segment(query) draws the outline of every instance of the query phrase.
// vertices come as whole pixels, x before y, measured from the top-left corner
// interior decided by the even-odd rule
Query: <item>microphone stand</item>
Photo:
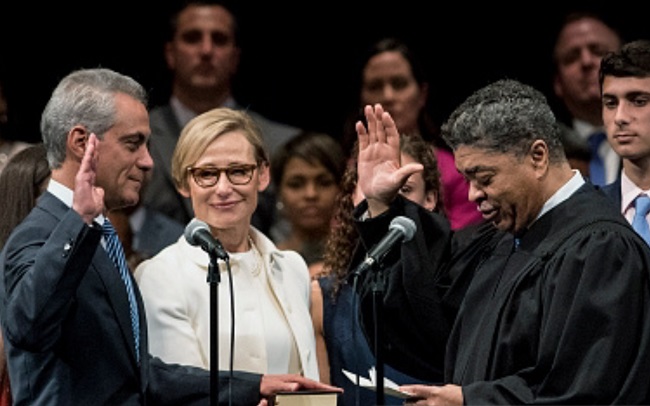
[[[379,262],[379,268],[374,274],[374,281],[372,291],[374,315],[374,345],[375,349],[376,373],[375,379],[376,383],[376,405],[385,405],[385,400],[384,385],[385,387],[384,376],[383,343],[383,304],[384,290],[383,265]]]
[[[210,310],[210,361],[211,365],[210,372],[210,405],[217,406],[219,398],[219,357],[218,334],[218,286],[220,282],[220,275],[217,262],[218,256],[213,252],[209,252],[210,260],[207,279],[210,288],[210,301],[211,305]]]

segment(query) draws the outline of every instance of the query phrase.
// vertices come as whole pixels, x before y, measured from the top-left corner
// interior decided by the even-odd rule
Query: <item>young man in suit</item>
[[[622,171],[617,180],[603,187],[603,191],[612,198],[628,221],[634,225],[634,216],[640,210],[636,198],[643,195],[650,196],[650,41],[641,40],[626,43],[620,51],[606,55],[601,63],[600,72],[600,83],[602,94],[602,115],[609,143],[613,149],[622,159]],[[647,214],[641,213],[643,218],[647,228]]]
[[[73,72],[62,80],[54,91],[42,114],[41,131],[52,173],[48,187],[28,216],[15,228],[0,254],[0,268],[4,273],[0,281],[0,313],[8,360],[8,366],[15,405],[55,404],[60,405],[83,405],[208,404],[210,397],[210,372],[201,369],[167,364],[149,355],[144,307],[138,288],[129,272],[124,279],[111,259],[102,226],[109,211],[136,204],[145,175],[154,165],[147,148],[150,132],[146,93],[140,84],[128,77],[107,69],[87,69]],[[272,376],[233,372],[231,383],[229,372],[220,372],[218,386],[220,402],[227,404],[231,387],[233,405],[267,404],[266,398],[278,390],[295,390],[301,387],[323,388],[321,384],[296,375]]]

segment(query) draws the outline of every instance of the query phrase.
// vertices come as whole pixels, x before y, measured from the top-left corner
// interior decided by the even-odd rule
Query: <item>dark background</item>
[[[514,5],[456,2],[398,1],[385,5],[380,2],[349,2],[345,5],[326,2],[304,2],[297,4],[238,1],[242,31],[243,58],[235,89],[239,101],[277,120],[339,136],[346,116],[356,104],[359,55],[371,42],[382,36],[396,35],[410,43],[426,64],[431,84],[431,111],[438,122],[442,122],[455,106],[476,89],[495,79],[506,77],[515,78],[535,86],[547,94],[552,104],[557,105],[550,88],[552,75],[551,52],[555,34],[562,14],[579,7],[601,13],[620,30],[626,40],[650,37],[650,23],[639,1],[564,1],[559,4],[518,2]],[[85,6],[24,3],[5,4],[0,12],[0,72],[5,78],[14,133],[26,141],[38,141],[40,113],[57,82],[74,68],[99,66],[108,67],[133,76],[150,90],[151,106],[164,103],[169,95],[170,78],[162,57],[163,35],[169,4],[141,3],[136,1],[90,2]]]

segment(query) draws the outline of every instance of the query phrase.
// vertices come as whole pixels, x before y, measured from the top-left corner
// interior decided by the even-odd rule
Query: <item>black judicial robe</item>
[[[384,355],[388,361],[405,360],[401,365],[408,373],[408,360],[420,359],[420,371],[432,371],[444,365],[444,382],[463,386],[464,404],[650,404],[650,250],[606,197],[586,183],[571,197],[545,214],[532,225],[515,251],[512,235],[484,227],[458,238],[440,219],[427,220],[421,209],[399,198],[385,215],[358,224],[365,245],[370,246],[384,234],[380,231],[396,215],[406,215],[414,219],[419,228],[416,236],[386,258],[385,270],[365,277],[362,298],[362,321],[367,335],[374,330],[372,292],[373,279],[384,281],[383,320]],[[439,358],[442,352],[445,359],[442,365]],[[448,339],[446,349],[439,346]]]

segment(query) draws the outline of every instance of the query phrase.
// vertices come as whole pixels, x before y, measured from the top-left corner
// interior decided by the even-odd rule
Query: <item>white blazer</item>
[[[142,262],[134,273],[145,303],[150,353],[168,362],[210,368],[210,285],[207,281],[210,256],[199,247],[190,246],[182,235],[176,243],[169,246],[152,258]],[[295,342],[304,376],[319,381],[314,332],[310,314],[310,277],[307,265],[301,255],[294,251],[280,251],[268,237],[251,226],[251,235],[265,262],[272,291],[276,296]],[[230,260],[235,300],[235,354],[233,365],[234,370],[250,371],[263,374],[267,373],[268,357],[261,327],[263,323],[256,295],[249,287],[250,272],[240,270],[238,264]],[[231,308],[229,276],[223,263],[219,260],[220,276],[218,287],[219,370],[228,370],[230,359],[230,342]]]

